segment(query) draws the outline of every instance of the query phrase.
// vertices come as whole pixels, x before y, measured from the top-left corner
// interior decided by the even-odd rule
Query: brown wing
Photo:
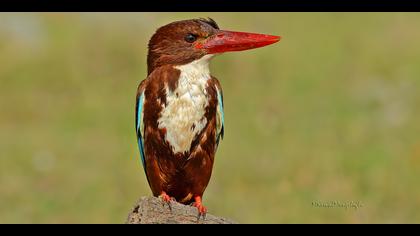
[[[170,161],[168,161],[173,154],[169,145],[165,140],[165,130],[159,129],[158,124],[159,115],[163,106],[166,106],[166,99],[165,88],[167,84],[169,89],[173,89],[179,76],[180,71],[170,66],[164,66],[156,69],[147,77],[147,83],[144,88],[143,118],[144,132],[144,154],[145,158],[144,165],[147,178],[153,193],[156,196],[160,195],[168,183],[169,178],[168,173],[172,173],[176,168],[175,164]]]

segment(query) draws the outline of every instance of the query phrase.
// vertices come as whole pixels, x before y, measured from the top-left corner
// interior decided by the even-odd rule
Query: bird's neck
[[[183,77],[187,77],[189,79],[187,80],[192,80],[205,79],[210,78],[210,72],[209,65],[210,61],[213,56],[214,55],[206,55],[198,59],[193,61],[187,64],[176,66],[174,67],[180,70]]]

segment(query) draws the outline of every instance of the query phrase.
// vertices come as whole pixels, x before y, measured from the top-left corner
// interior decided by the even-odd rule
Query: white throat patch
[[[207,124],[207,119],[204,117],[206,108],[208,104],[208,99],[206,90],[207,80],[210,79],[209,62],[213,55],[207,55],[188,64],[174,67],[181,71],[179,80],[176,89],[171,92],[166,84],[166,96],[167,106],[163,104],[160,118],[158,120],[158,127],[167,129],[165,139],[172,147],[174,153],[182,153],[190,150],[191,144],[194,138]]]

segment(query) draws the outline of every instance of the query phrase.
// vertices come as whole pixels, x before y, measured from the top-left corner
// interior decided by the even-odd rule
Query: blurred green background
[[[284,36],[280,43],[256,50],[222,55],[212,60],[212,72],[223,84],[225,104],[225,138],[219,147],[212,178],[203,199],[210,213],[227,217],[242,223],[420,223],[420,132],[420,14],[416,13],[80,13],[1,13],[0,18],[0,223],[123,223],[130,209],[140,196],[151,195],[139,158],[134,128],[134,108],[137,85],[146,75],[147,42],[156,28],[172,21],[207,16],[214,18],[223,29],[265,33]],[[360,202],[359,209],[347,209],[343,207],[316,207],[313,202]]]

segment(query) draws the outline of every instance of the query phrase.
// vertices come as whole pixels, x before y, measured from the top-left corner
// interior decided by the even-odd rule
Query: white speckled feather
[[[205,109],[208,105],[209,101],[206,90],[207,82],[210,78],[209,63],[212,55],[207,55],[188,64],[174,67],[181,71],[179,80],[176,89],[172,92],[166,85],[166,97],[167,105],[163,105],[158,122],[158,127],[167,129],[165,139],[172,147],[174,153],[182,153],[190,150],[191,144],[194,138],[207,124],[207,119],[204,117],[205,113]]]

